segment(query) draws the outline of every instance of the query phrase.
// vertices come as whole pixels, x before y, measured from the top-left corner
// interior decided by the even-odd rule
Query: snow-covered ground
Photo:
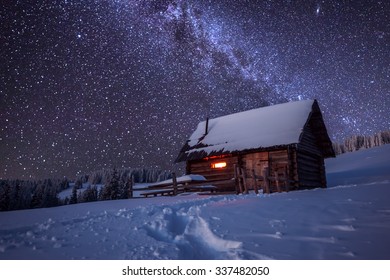
[[[88,203],[45,209],[25,210],[0,213],[0,259],[390,259],[390,145],[346,154],[327,161],[328,181],[329,188],[268,195],[240,195],[208,196],[192,194],[173,197],[164,197]]]

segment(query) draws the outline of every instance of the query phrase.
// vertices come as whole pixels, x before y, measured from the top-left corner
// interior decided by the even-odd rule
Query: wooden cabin
[[[175,162],[186,161],[186,174],[199,174],[204,176],[222,191],[237,191],[238,178],[242,178],[248,189],[253,189],[269,187],[269,191],[292,190],[308,188],[326,187],[326,179],[324,159],[335,155],[317,100],[306,100],[275,105],[251,110],[211,119],[201,122],[181,150]]]

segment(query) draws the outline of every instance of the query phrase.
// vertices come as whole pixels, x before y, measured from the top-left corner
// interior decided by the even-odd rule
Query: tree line
[[[390,130],[379,132],[372,135],[354,135],[349,137],[345,139],[343,143],[339,143],[333,142],[333,148],[336,154],[336,155],[341,154],[348,152],[352,152],[357,151],[361,149],[365,149],[383,145],[390,144]]]
[[[58,193],[69,187],[69,182],[67,178],[62,179],[50,179],[34,181],[16,180],[0,180],[0,211],[18,210],[58,206],[62,204],[58,197]]]
[[[156,169],[150,168],[119,168],[114,170],[118,171],[117,172],[120,180],[125,181],[129,178],[133,177],[136,183],[144,183],[155,182],[165,180],[171,176],[171,172],[163,170]],[[82,175],[78,177],[76,181],[80,181],[83,183],[90,183],[91,185],[104,184],[110,181],[113,175],[112,172],[114,171],[111,169],[105,169],[101,170],[95,171],[88,174]]]
[[[51,207],[92,201],[107,200],[126,199],[132,197],[132,188],[135,183],[144,183],[165,180],[170,178],[170,172],[153,169],[114,169],[116,168],[93,172],[89,175],[83,175],[78,177],[76,181],[72,182],[66,178],[60,179],[51,179],[31,181],[32,180],[0,180],[0,211],[5,211]],[[63,199],[59,197],[59,193],[72,187],[72,195]],[[88,185],[87,189],[82,189],[83,184]]]
[[[64,200],[64,204],[73,204],[87,202],[99,201],[108,200],[127,199],[133,197],[133,188],[135,181],[134,175],[125,176],[121,176],[121,174],[117,169],[113,169],[110,173],[105,179],[105,183],[102,187],[98,188],[96,184],[92,185],[89,182],[82,179],[78,179],[72,188],[72,193],[69,199],[67,196]],[[86,189],[82,189],[84,183],[89,186]]]

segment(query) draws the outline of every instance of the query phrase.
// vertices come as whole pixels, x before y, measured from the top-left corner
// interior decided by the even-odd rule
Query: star
[[[319,5],[318,4],[315,12],[317,16],[320,14],[321,10],[321,6]]]
[[[306,6],[294,1],[249,1],[165,0],[104,1],[84,0],[66,1],[55,0],[42,3],[28,3],[13,0],[5,9],[0,82],[0,178],[34,179],[66,176],[70,178],[105,168],[120,167],[137,167],[184,171],[184,167],[173,163],[181,147],[200,121],[249,109],[296,100],[318,99],[331,139],[338,142],[353,134],[370,134],[390,128],[388,110],[390,106],[388,65],[390,57],[387,37],[389,5],[386,1],[377,2],[359,1],[341,2],[336,0],[322,1]]]

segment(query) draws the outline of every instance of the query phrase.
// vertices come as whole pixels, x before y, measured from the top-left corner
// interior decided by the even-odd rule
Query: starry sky
[[[173,163],[181,147],[199,122],[206,119],[263,106],[301,99],[318,99],[331,138],[338,141],[351,134],[369,134],[390,128],[389,112],[390,100],[390,1],[359,1],[277,0],[273,1],[215,0],[29,0],[5,0],[0,9],[0,178],[40,179],[50,177],[75,176],[104,168],[121,167],[150,167],[170,170],[181,167]]]

